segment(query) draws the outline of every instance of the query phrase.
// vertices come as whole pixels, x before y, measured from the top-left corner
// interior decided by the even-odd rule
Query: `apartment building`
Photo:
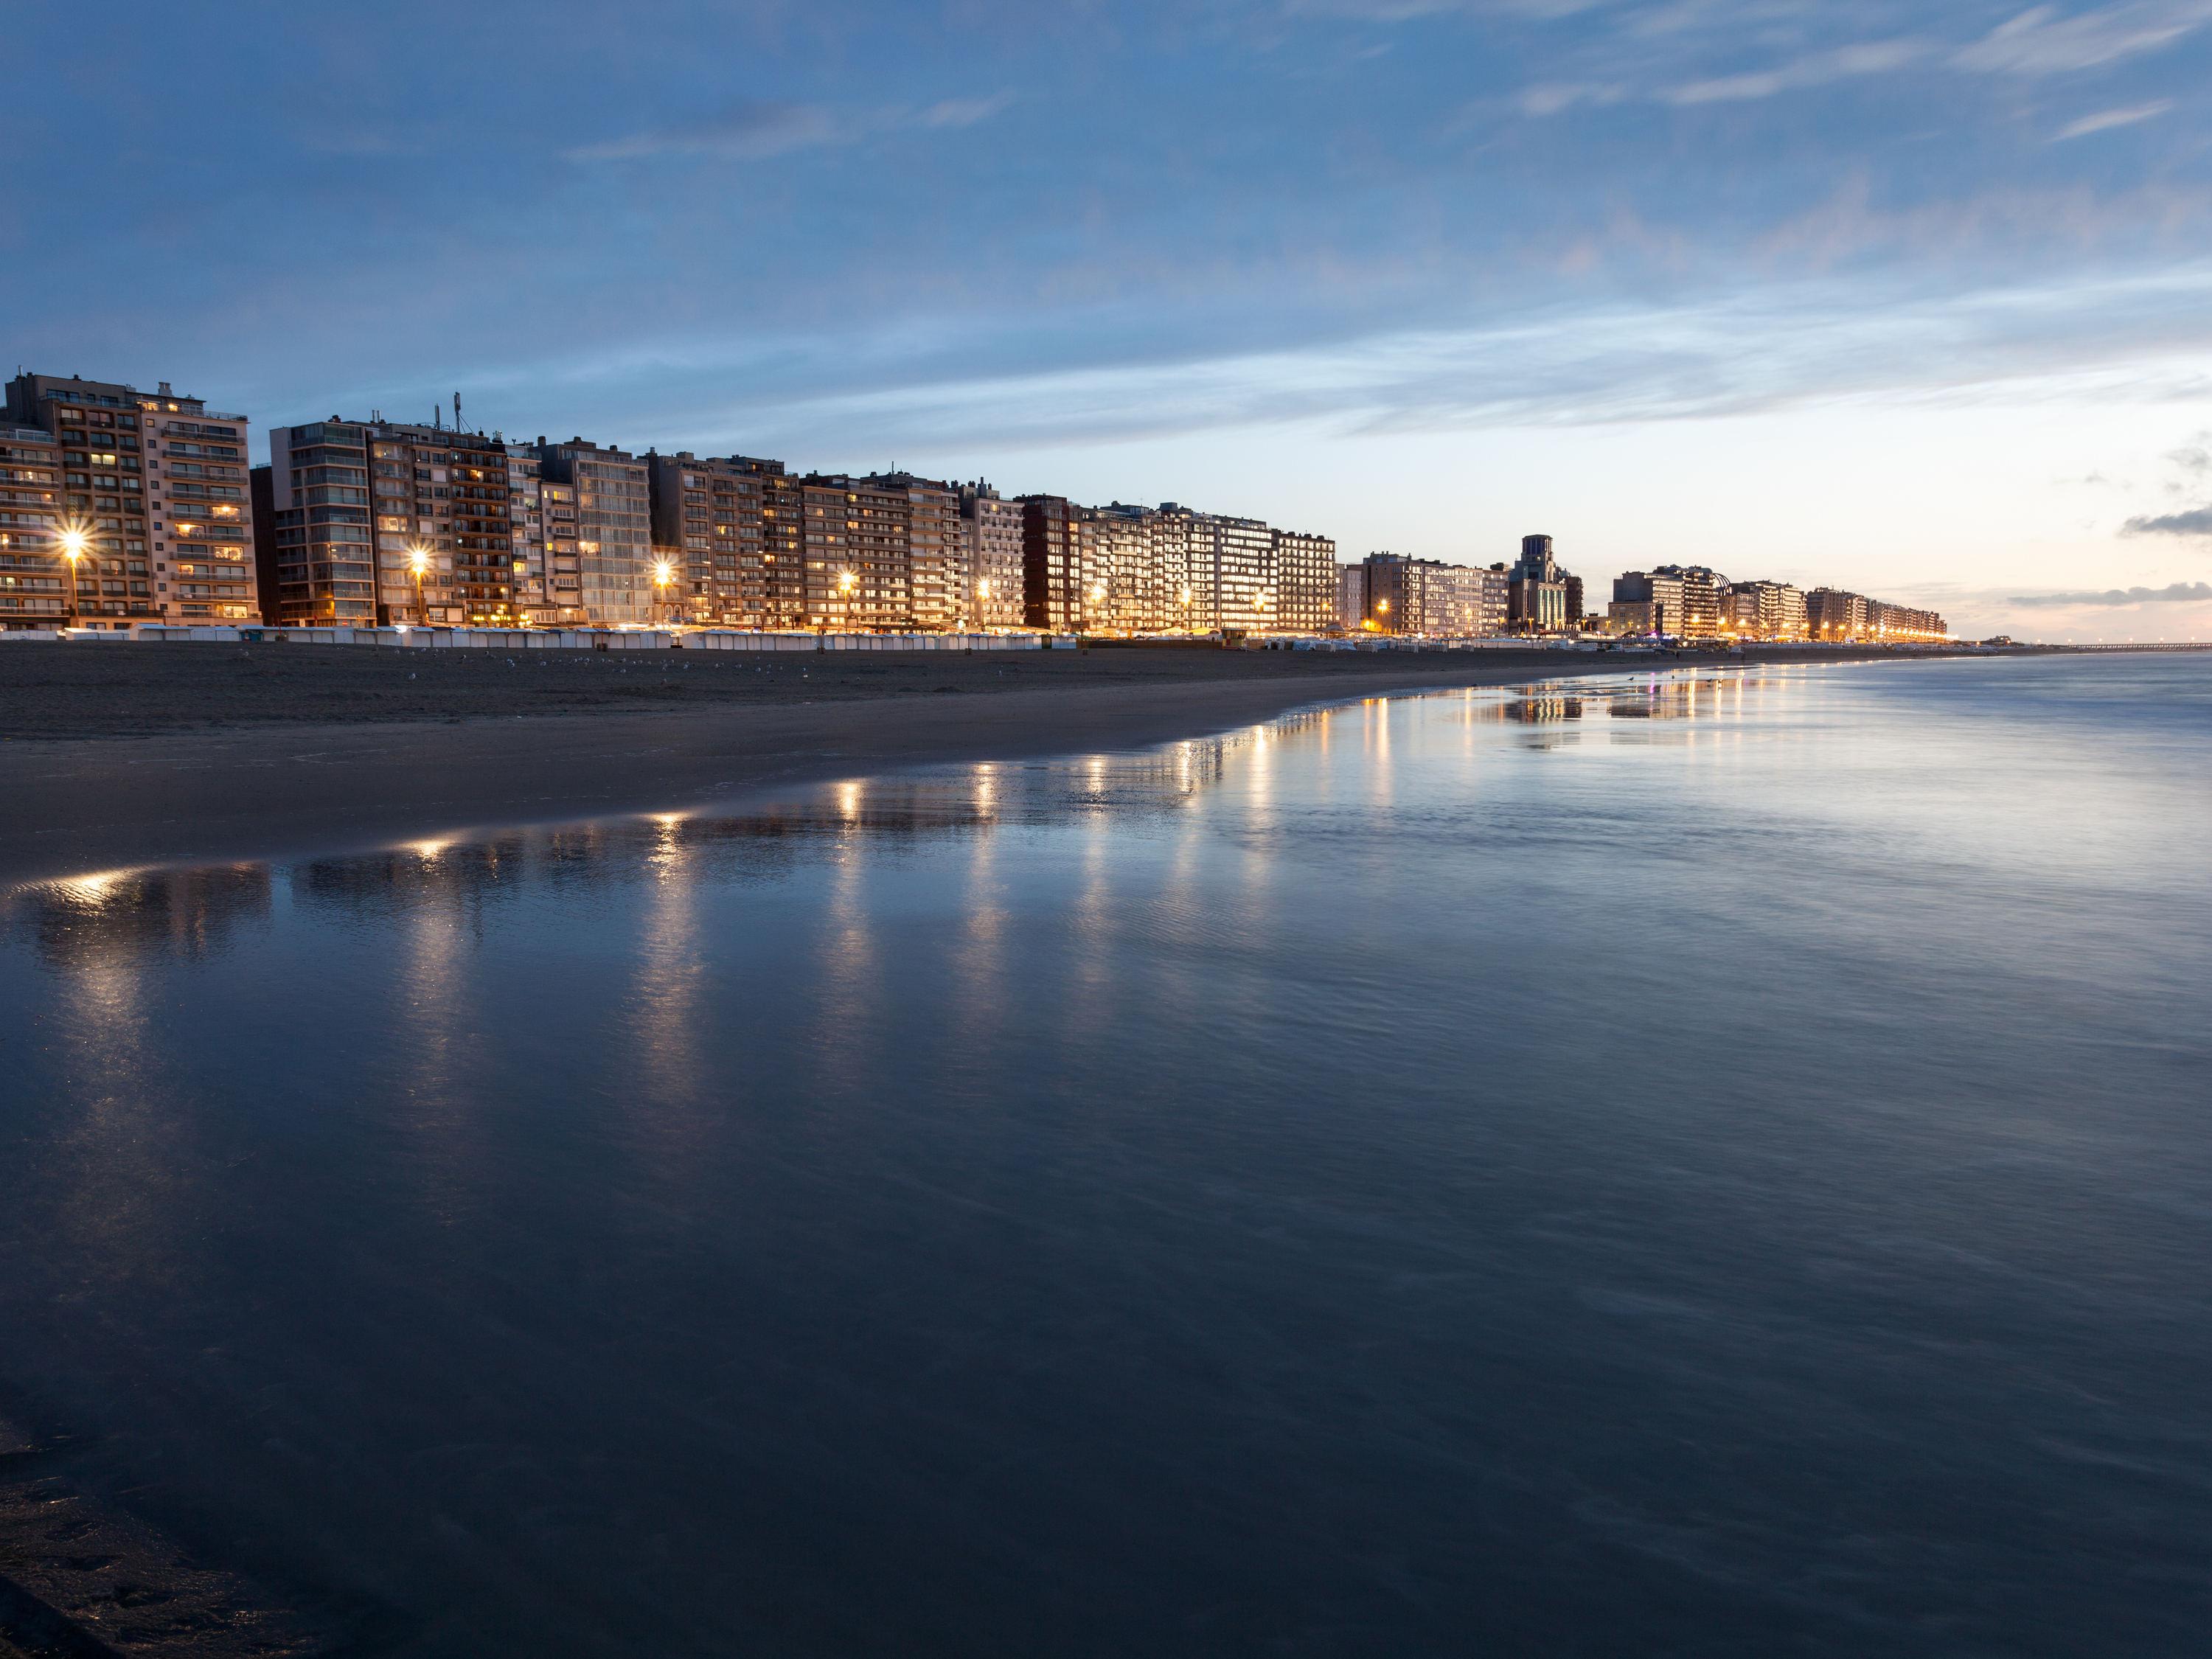
[[[266,490],[258,475],[253,495],[260,534],[275,568],[276,622],[289,625],[314,623],[374,626],[377,621],[377,586],[368,468],[367,434],[362,424],[336,419],[272,428]]]
[[[578,626],[586,620],[580,602],[574,545],[573,490],[569,492],[566,518],[568,532],[558,580],[548,535],[542,464],[529,445],[504,442],[509,495],[510,545],[514,578],[514,607],[521,621],[531,626]]]
[[[1868,637],[1877,641],[1898,642],[1942,642],[1949,638],[1947,622],[1939,613],[1869,599],[1866,602]]]
[[[1054,632],[1068,632],[1079,626],[1082,614],[1085,571],[1082,556],[1083,538],[1078,526],[1083,512],[1063,497],[1029,495],[1019,499],[1023,509],[1024,622],[1027,626]]]
[[[1763,641],[1790,641],[1807,638],[1808,616],[1805,594],[1792,585],[1767,580],[1732,583],[1728,597],[1729,625],[1741,637]]]
[[[1823,641],[1849,641],[1867,637],[1868,602],[1863,596],[1845,591],[1823,587],[1809,591],[1804,595],[1807,610],[1808,637]]]
[[[40,427],[0,423],[0,629],[57,628],[70,623],[71,570],[61,550],[62,452],[58,438]]]
[[[1368,586],[1368,566],[1363,563],[1338,566],[1334,574],[1336,585],[1335,622],[1339,628],[1348,632],[1359,630],[1365,625],[1369,616]]]
[[[578,536],[576,492],[574,485],[540,476],[538,491],[544,549],[548,600],[563,625],[584,624],[591,621],[583,604]]]
[[[1689,637],[1714,638],[1723,633],[1729,586],[1726,579],[1709,568],[1668,565],[1654,568],[1653,575],[1670,578],[1680,583],[1680,627],[1674,630]]]
[[[1014,628],[1023,625],[1024,616],[1023,547],[1024,509],[1020,502],[1006,501],[988,484],[979,481],[962,487],[959,501],[969,614],[974,626],[984,629]]]
[[[757,628],[768,625],[769,614],[764,572],[764,466],[781,473],[781,465],[730,458],[702,459],[687,451],[672,456],[648,455],[653,541],[678,564],[680,594],[677,611],[685,621],[727,627]]]
[[[577,594],[581,611],[592,624],[603,626],[642,625],[654,621],[657,604],[653,580],[651,492],[647,462],[629,453],[576,437],[550,443],[541,435],[532,447],[540,463],[542,480],[570,486],[574,493]]]
[[[1509,574],[1503,566],[1468,567],[1385,552],[1370,556],[1364,562],[1364,621],[1382,632],[1443,637],[1483,637],[1500,633],[1505,629],[1510,582]]]
[[[508,447],[491,436],[425,424],[386,422],[374,415],[365,422],[339,419],[272,428],[265,506],[257,485],[257,508],[266,513],[276,568],[277,620],[285,623],[512,625],[520,622]]]
[[[905,496],[903,526],[908,622],[902,625],[925,630],[950,630],[967,626],[973,612],[960,490],[950,483],[901,472],[873,475],[863,482],[878,491]]]
[[[1274,628],[1301,633],[1318,633],[1330,629],[1336,623],[1337,584],[1334,542],[1328,537],[1276,529],[1272,532],[1275,596]]]
[[[811,475],[801,483],[806,625],[830,629],[906,629],[915,625],[908,553],[913,506],[906,490],[842,475]]]
[[[1607,627],[1615,633],[1678,635],[1683,632],[1683,584],[1680,578],[1653,572],[1625,572],[1613,581],[1613,598],[1607,611]]]
[[[259,618],[248,463],[250,422],[246,416],[208,410],[201,398],[176,393],[165,380],[149,395],[129,385],[23,373],[7,386],[6,424],[11,432],[46,434],[60,480],[51,523],[0,526],[12,536],[40,534],[40,546],[52,551],[65,603],[74,599],[73,619],[87,626],[128,627],[132,622],[240,622]],[[34,575],[20,560],[36,555],[29,544],[17,541],[9,552],[18,582]],[[9,441],[10,450],[46,451],[49,447],[27,435]],[[45,513],[48,504],[9,501],[7,512]],[[47,463],[27,459],[10,470],[43,472]],[[83,551],[72,573],[64,549],[79,544]],[[17,587],[15,596],[26,600],[47,590]],[[37,492],[44,480],[21,480],[20,490]]]

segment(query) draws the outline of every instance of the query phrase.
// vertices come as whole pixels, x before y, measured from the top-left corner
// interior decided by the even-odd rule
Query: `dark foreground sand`
[[[932,763],[1131,748],[1218,732],[1313,702],[1365,695],[1723,660],[1548,653],[1289,653],[1176,648],[988,654],[430,652],[291,645],[67,645],[0,644],[0,885],[144,863],[242,859],[358,846],[489,824],[702,805],[769,788]]]

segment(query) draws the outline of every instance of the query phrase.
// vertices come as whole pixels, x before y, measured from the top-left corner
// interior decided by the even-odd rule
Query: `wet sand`
[[[1752,659],[1515,653],[1291,653],[1159,649],[986,654],[430,652],[305,647],[21,645],[0,646],[0,885],[151,863],[244,859],[377,844],[489,824],[703,805],[775,788],[931,764],[1138,747],[1217,732],[1315,702],[1373,694],[1735,661],[1838,660],[1838,653],[1775,653]]]

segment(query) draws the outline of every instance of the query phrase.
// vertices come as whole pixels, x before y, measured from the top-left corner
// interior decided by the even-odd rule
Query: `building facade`
[[[0,629],[56,628],[69,625],[70,570],[60,548],[62,453],[58,438],[41,427],[0,424]]]
[[[947,483],[902,473],[872,475],[866,482],[881,491],[906,497],[903,526],[908,606],[907,621],[897,625],[930,632],[967,628],[973,616],[972,598],[958,489]]]
[[[175,393],[166,381],[148,395],[130,385],[25,373],[8,384],[6,420],[9,430],[46,434],[59,477],[52,523],[0,526],[12,537],[9,572],[22,581],[32,574],[21,559],[38,556],[25,538],[44,532],[39,545],[52,553],[65,604],[74,598],[73,619],[87,626],[128,627],[132,622],[202,623],[258,621],[260,611],[248,465],[250,422],[242,415],[209,410],[201,398]],[[27,453],[13,471],[45,471],[47,465],[27,455],[46,447],[27,435],[9,440],[7,448]],[[10,501],[9,513],[41,514],[47,505]],[[9,485],[11,496],[43,483],[28,479]],[[16,596],[27,599],[46,590],[16,588]],[[82,550],[74,562],[63,556],[71,548]]]
[[[1346,632],[1358,631],[1364,626],[1368,617],[1367,567],[1364,563],[1338,565],[1335,571],[1336,595],[1334,619],[1337,629]]]
[[[1683,632],[1683,584],[1680,578],[1656,572],[1625,572],[1613,581],[1613,598],[1607,611],[1607,629],[1620,634],[1677,635]]]
[[[1551,536],[1537,534],[1523,537],[1520,558],[1509,574],[1507,624],[1517,632],[1559,634],[1579,624],[1580,603],[1571,604],[1570,577],[1557,563]]]
[[[590,623],[599,626],[642,625],[653,621],[656,604],[653,579],[650,469],[644,459],[580,438],[549,443],[542,435],[532,447],[540,464],[542,479],[568,486],[573,495],[578,603]]]
[[[1841,590],[1823,587],[1812,590],[1805,594],[1809,637],[1818,641],[1840,642],[1863,640],[1867,635],[1867,601],[1863,596]]]
[[[1335,626],[1337,608],[1335,544],[1331,538],[1318,535],[1279,530],[1273,531],[1275,601],[1275,628],[1309,635],[1328,631]]]
[[[279,622],[287,625],[313,624],[374,625],[377,620],[377,584],[368,480],[367,434],[362,423],[336,420],[271,428],[269,542],[275,568]]]
[[[1364,621],[1378,631],[1436,637],[1485,637],[1502,633],[1506,627],[1510,574],[1501,567],[1471,567],[1386,553],[1370,555],[1364,563]]]
[[[907,629],[914,625],[908,550],[912,507],[906,489],[841,475],[811,475],[803,483],[807,625],[829,629],[878,630]]]
[[[1946,641],[1949,638],[1947,622],[1939,613],[1869,599],[1866,603],[1868,637],[1881,641],[1931,643]]]
[[[1680,584],[1680,624],[1679,629],[1664,630],[1697,638],[1715,638],[1724,633],[1729,586],[1725,578],[1706,567],[1658,566],[1651,574],[1672,578]]]
[[[506,445],[488,435],[418,424],[336,420],[271,429],[268,504],[277,571],[278,620],[285,623],[514,625],[524,621],[515,565],[510,459]]]
[[[1768,580],[1732,583],[1729,596],[1730,627],[1741,637],[1771,641],[1801,641],[1808,637],[1808,613],[1805,594],[1792,585]]]
[[[959,503],[970,617],[975,627],[987,629],[1018,628],[1024,624],[1025,611],[1024,580],[1024,506],[1001,498],[996,490],[980,480],[961,489]]]
[[[1080,625],[1085,573],[1082,558],[1082,539],[1078,530],[1081,512],[1065,498],[1048,495],[1029,495],[1019,498],[1024,515],[1023,567],[1024,622],[1026,626],[1052,632],[1070,632]]]
[[[681,619],[698,624],[746,629],[768,627],[770,615],[765,576],[764,491],[763,465],[738,457],[702,459],[688,451],[672,456],[647,454],[653,542],[678,568],[676,612]]]

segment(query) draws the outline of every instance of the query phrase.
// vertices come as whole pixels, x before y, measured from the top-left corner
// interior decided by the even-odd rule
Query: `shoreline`
[[[56,737],[0,744],[0,891],[90,872],[367,849],[423,836],[666,810],[727,808],[769,791],[945,765],[1135,749],[1218,733],[1307,707],[1380,696],[1683,669],[1928,659],[1826,653],[1816,657],[1690,655],[1622,661],[1613,656],[1502,663],[1453,658],[1375,664],[1369,672],[1243,672],[1213,661],[1209,677],[1027,688],[949,699],[890,695],[714,704],[649,712],[584,712],[351,722],[301,721],[141,735]]]

